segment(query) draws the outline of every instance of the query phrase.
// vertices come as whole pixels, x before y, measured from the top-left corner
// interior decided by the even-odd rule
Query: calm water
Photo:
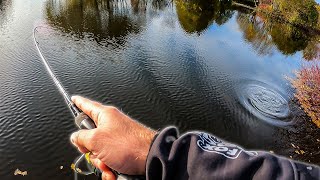
[[[69,143],[69,135],[76,130],[72,117],[62,98],[46,73],[36,53],[32,38],[33,27],[42,26],[37,35],[45,55],[70,94],[79,94],[106,103],[115,105],[139,121],[156,129],[162,128],[168,125],[177,125],[182,132],[194,129],[207,131],[251,149],[262,149],[275,152],[299,160],[320,164],[319,139],[320,132],[300,119],[304,114],[298,107],[294,99],[294,92],[288,80],[301,66],[319,58],[319,37],[315,34],[310,34],[286,24],[274,22],[270,25],[263,24],[264,19],[254,15],[248,10],[232,5],[231,1],[213,1],[209,4],[201,0],[194,4],[178,0],[174,1],[155,0],[151,1],[135,0],[67,0],[0,0],[0,151],[0,179],[70,179],[74,176],[69,166],[79,154]],[[24,177],[13,176],[16,168],[28,171],[28,175]],[[297,155],[291,143],[306,151],[304,155]],[[65,166],[61,171],[60,166]]]

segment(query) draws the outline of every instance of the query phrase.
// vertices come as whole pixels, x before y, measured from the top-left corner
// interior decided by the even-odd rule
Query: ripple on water
[[[290,110],[287,98],[281,91],[265,83],[258,81],[253,80],[251,81],[247,81],[240,83],[239,89],[237,91],[239,100],[242,105],[252,114],[258,118],[276,126],[284,126],[289,125],[293,122],[290,121]]]

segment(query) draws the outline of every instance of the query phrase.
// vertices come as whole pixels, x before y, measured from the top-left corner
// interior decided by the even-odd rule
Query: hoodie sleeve
[[[264,152],[247,151],[236,145],[225,142],[212,135],[202,132],[189,132],[179,137],[176,127],[168,127],[160,132],[158,136],[154,140],[149,152],[146,164],[146,179],[155,180],[161,179],[166,180],[172,179],[176,180],[183,179],[217,179],[221,180],[238,179],[271,180],[320,180],[320,170],[317,166],[305,164],[293,161]]]

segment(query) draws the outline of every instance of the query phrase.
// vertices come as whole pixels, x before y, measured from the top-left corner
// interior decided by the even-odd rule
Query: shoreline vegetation
[[[296,90],[295,96],[299,102],[304,111],[311,119],[314,124],[319,128],[320,128],[320,78],[320,66],[316,64],[315,64],[310,67],[304,67],[298,72],[297,73],[297,78],[293,80],[291,80],[293,86]]]

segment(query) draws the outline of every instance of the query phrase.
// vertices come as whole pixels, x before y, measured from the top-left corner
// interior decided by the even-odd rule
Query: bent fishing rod
[[[46,70],[52,79],[55,85],[56,86],[63,97],[65,101],[73,115],[75,119],[75,123],[79,128],[80,129],[92,129],[96,128],[96,126],[93,120],[86,114],[79,109],[72,101],[69,95],[56,76],[52,70],[52,69],[45,57],[42,53],[40,47],[39,43],[36,38],[36,34],[37,30],[40,26],[34,28],[33,33],[33,38],[36,48],[41,60],[42,61],[44,65]],[[121,176],[124,179],[136,179],[140,180],[145,179],[145,178],[146,177],[137,175],[137,176],[133,175],[129,175],[121,174],[113,170],[112,169],[113,173],[117,176]],[[95,169],[94,173],[99,176],[101,175],[101,170],[97,169]],[[77,162],[83,157],[85,157],[84,154],[77,160]],[[79,173],[76,168],[75,167],[75,172]],[[88,173],[89,174],[84,174],[86,175],[90,174]]]
[[[52,79],[55,85],[58,89],[60,93],[63,97],[71,112],[74,117],[75,123],[78,127],[80,129],[92,129],[96,128],[96,126],[93,120],[86,114],[79,109],[72,101],[69,95],[56,76],[52,70],[51,67],[41,51],[39,43],[36,38],[36,33],[39,26],[34,28],[33,33],[33,39],[38,53],[41,60],[44,65],[47,72],[50,76]],[[79,171],[77,167],[80,161],[85,158],[85,154],[84,154],[79,158],[78,158],[75,164],[75,168],[74,169],[75,173],[79,173],[84,175],[88,175],[93,173],[99,176],[101,175],[101,171],[98,169],[94,168],[94,171],[89,173],[82,173],[82,171]]]
[[[72,101],[69,95],[56,76],[52,70],[48,62],[42,53],[40,47],[39,48],[39,43],[36,38],[36,34],[37,30],[40,27],[35,27],[33,31],[33,39],[38,53],[41,60],[44,65],[47,72],[50,76],[52,79],[55,85],[58,89],[60,93],[63,97],[71,112],[74,117],[75,123],[79,128],[80,129],[92,129],[96,128],[94,121],[86,114],[79,109]],[[84,153],[80,158],[78,158],[75,164],[75,169],[74,167],[75,173],[76,173],[87,175],[92,174],[90,173],[82,173],[78,171],[77,164],[85,157]],[[95,169],[94,173],[98,176],[102,173],[99,169]],[[75,177],[77,177],[76,174],[75,174]]]
[[[56,76],[52,70],[51,67],[46,59],[42,53],[40,47],[39,48],[39,43],[36,38],[37,26],[35,29],[34,27],[33,38],[34,42],[38,53],[46,69],[46,70],[52,79],[55,85],[56,86],[63,97],[73,115],[74,116],[76,125],[81,129],[92,129],[96,128],[94,121],[87,115],[78,108],[72,101],[69,95]]]

